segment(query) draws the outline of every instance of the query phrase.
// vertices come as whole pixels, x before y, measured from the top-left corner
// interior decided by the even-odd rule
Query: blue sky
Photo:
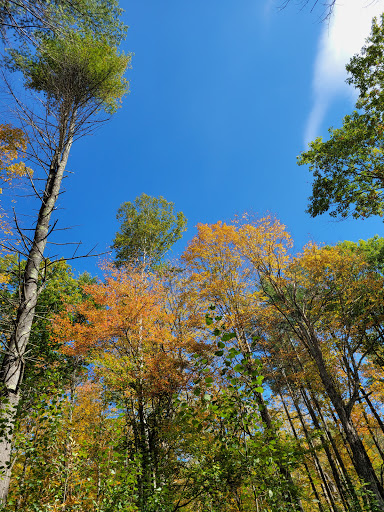
[[[75,226],[63,234],[63,240],[83,241],[83,252],[96,245],[99,252],[107,250],[117,229],[116,212],[122,201],[132,201],[143,192],[153,196],[163,195],[188,217],[188,231],[172,253],[177,256],[195,232],[196,224],[228,220],[245,211],[261,215],[270,212],[286,224],[293,236],[298,250],[309,240],[331,244],[344,239],[356,240],[384,233],[381,219],[336,222],[327,216],[311,219],[305,212],[312,178],[306,168],[297,166],[296,157],[304,148],[309,136],[326,135],[328,126],[341,124],[341,117],[353,109],[353,94],[344,83],[344,65],[368,34],[369,20],[380,3],[367,7],[359,0],[346,0],[345,5],[337,8],[330,25],[321,23],[321,10],[301,9],[294,0],[282,11],[274,1],[246,0],[121,0],[129,30],[124,50],[133,52],[132,67],[128,74],[132,89],[118,113],[93,135],[78,141],[72,150],[69,167],[74,173],[66,181],[66,192],[61,198],[60,227]],[[97,260],[79,260],[73,264],[77,270],[95,273]]]

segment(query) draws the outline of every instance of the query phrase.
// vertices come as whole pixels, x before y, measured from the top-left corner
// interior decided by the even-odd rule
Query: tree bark
[[[49,233],[51,215],[54,210],[60,190],[62,180],[73,141],[75,122],[75,113],[73,112],[69,119],[65,116],[62,123],[60,141],[52,159],[32,243],[27,260],[20,292],[20,300],[13,331],[6,349],[0,370],[1,396],[0,414],[1,428],[0,451],[0,469],[3,473],[0,483],[0,504],[6,504],[10,483],[11,469],[10,465],[13,433],[17,410],[20,399],[20,388],[23,378],[25,362],[24,357],[30,335],[39,293],[39,273]]]
[[[384,490],[377,477],[369,457],[362,442],[350,417],[350,415],[340,393],[337,388],[333,378],[329,372],[323,357],[319,342],[315,334],[307,329],[303,324],[300,325],[302,332],[305,338],[304,341],[318,369],[320,377],[326,392],[332,403],[340,420],[347,441],[352,451],[354,467],[361,480],[367,484],[369,489],[374,495],[380,509],[384,511]]]
[[[292,507],[292,511],[297,510],[300,512],[304,511],[297,493],[295,489],[295,485],[290,471],[277,459],[277,463],[280,473],[288,485],[290,489],[288,500]],[[254,394],[258,405],[261,418],[266,428],[267,435],[271,439],[277,439],[277,433],[268,409],[266,404],[263,398],[262,393],[255,391]],[[237,328],[236,330],[236,338],[240,348],[244,356],[249,358],[249,370],[254,370],[254,361],[251,348],[248,342],[244,331]]]
[[[304,458],[302,463],[306,470],[309,481],[313,492],[317,501],[318,509],[319,507],[320,512],[325,512],[319,495],[314,482],[309,468]],[[296,441],[300,445],[300,440],[296,430],[284,399],[282,394],[279,393],[283,406],[284,410],[289,422],[292,431]]]
[[[341,476],[336,465],[334,458],[325,438],[322,434],[319,435],[320,439],[328,460],[338,492],[342,501],[345,510],[350,510],[350,507],[348,503],[348,498],[346,495],[345,489],[342,483]],[[309,398],[306,393],[305,389],[301,387],[300,392],[305,404],[308,411],[311,417],[314,427],[320,432],[322,430],[319,423],[316,415]]]

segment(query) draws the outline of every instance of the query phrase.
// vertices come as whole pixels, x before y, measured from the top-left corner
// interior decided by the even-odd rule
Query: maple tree
[[[126,446],[126,458],[139,464],[137,507],[141,510],[151,510],[157,505],[153,501],[163,487],[165,493],[170,493],[168,480],[177,473],[178,461],[172,459],[168,442],[169,430],[173,415],[173,395],[185,387],[192,376],[185,371],[190,367],[188,354],[192,352],[196,342],[189,337],[180,335],[180,330],[174,328],[176,308],[171,312],[167,307],[167,297],[165,288],[160,279],[136,267],[125,267],[121,269],[109,268],[103,283],[88,285],[84,289],[89,299],[71,309],[56,322],[55,335],[58,340],[67,341],[62,350],[67,354],[75,356],[83,355],[93,366],[93,372],[101,379],[121,411],[132,434],[131,442]]]
[[[278,222],[267,218],[254,224],[200,226],[198,234],[187,249],[184,258],[196,272],[195,281],[199,287],[220,305],[224,320],[243,342],[254,333],[259,335],[258,349],[266,352],[267,361],[276,356],[276,348],[272,344],[271,333],[276,332],[276,336],[282,340],[282,326],[293,344],[281,348],[288,353],[279,363],[287,365],[292,354],[297,357],[297,346],[305,355],[304,362],[316,373],[321,392],[329,399],[339,418],[339,425],[351,450],[353,466],[361,479],[368,484],[374,496],[373,501],[382,502],[382,489],[371,461],[351,417],[351,412],[360,398],[362,364],[366,355],[363,341],[369,338],[373,319],[380,324],[382,296],[382,277],[369,269],[361,254],[349,252],[341,247],[320,249],[309,245],[300,256],[294,257],[288,253],[292,243],[284,227]],[[239,292],[244,294],[242,303],[236,298]],[[238,329],[238,318],[243,320],[242,330]],[[340,484],[341,499],[347,498]],[[244,299],[247,293],[251,299]],[[335,471],[335,479],[340,475]],[[333,494],[328,490],[328,498]],[[335,362],[337,370],[336,375],[334,369]],[[329,459],[333,461],[331,453]]]
[[[331,402],[339,418],[347,441],[352,451],[355,470],[362,480],[368,483],[378,503],[382,501],[382,489],[366,450],[351,419],[351,412],[359,396],[359,371],[364,355],[362,340],[370,326],[370,318],[379,303],[382,289],[382,280],[364,271],[366,263],[354,255],[349,256],[341,249],[318,249],[309,245],[304,251],[302,255],[293,260],[285,272],[285,279],[267,269],[259,267],[259,271],[271,289],[263,285],[263,289],[272,305],[272,313],[276,314],[279,322],[283,320],[287,323],[293,336],[301,342],[315,365],[325,391]],[[367,302],[366,289],[371,291]],[[335,374],[335,362],[339,365]],[[357,301],[362,300],[363,307]],[[330,368],[330,359],[332,363],[332,372]]]
[[[309,245],[297,256],[290,254],[291,240],[283,225],[270,217],[252,223],[246,218],[231,225],[200,226],[183,257],[185,268],[180,265],[150,272],[136,265],[106,266],[104,281],[83,284],[81,292],[68,297],[69,305],[55,319],[53,337],[57,353],[68,362],[67,376],[60,386],[35,397],[25,415],[19,415],[15,439],[15,459],[10,502],[19,511],[36,505],[68,510],[116,510],[120,506],[132,511],[221,510],[309,511],[316,507],[321,512],[361,512],[377,510],[372,483],[361,471],[340,407],[328,387],[333,384],[375,476],[381,471],[383,432],[379,413],[383,397],[381,364],[375,350],[366,351],[381,323],[383,279],[378,263],[381,241],[324,247]],[[326,372],[332,371],[332,381],[326,383],[316,355],[300,329],[301,314],[306,313],[306,326],[316,338]],[[363,255],[370,255],[370,264]]]
[[[229,225],[219,222],[211,226],[203,225],[198,225],[198,235],[191,241],[182,258],[190,267],[192,271],[192,280],[197,287],[202,298],[215,304],[227,329],[234,332],[238,348],[244,356],[252,356],[248,363],[251,372],[255,363],[252,346],[252,337],[255,333],[254,326],[254,318],[259,302],[258,292],[252,281],[251,269],[242,255],[238,248],[241,243],[241,235],[252,229],[251,224],[239,229],[236,225]],[[278,247],[281,237],[287,236],[277,222],[273,223],[270,219],[262,219],[255,228],[260,245],[264,243],[264,256],[266,265],[275,260],[278,251],[273,250]],[[268,406],[264,400],[261,392],[256,391],[255,396],[258,402],[263,423],[272,438],[277,437]],[[292,477],[287,468],[281,465],[280,470],[282,478],[293,487]],[[300,505],[293,493],[287,497],[292,507],[297,507],[300,511]],[[281,246],[279,257],[285,255],[285,247]],[[255,238],[252,243],[258,243]]]

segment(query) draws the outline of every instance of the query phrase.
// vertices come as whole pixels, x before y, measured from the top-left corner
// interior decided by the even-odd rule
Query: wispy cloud
[[[345,83],[346,75],[345,66],[353,55],[359,52],[369,34],[373,16],[379,16],[384,9],[384,2],[377,0],[339,0],[334,9],[332,17],[329,23],[324,22],[319,42],[314,71],[313,82],[313,106],[308,119],[304,136],[304,140],[306,144],[320,134],[321,124],[333,100],[340,94],[348,95],[355,100],[354,90]]]

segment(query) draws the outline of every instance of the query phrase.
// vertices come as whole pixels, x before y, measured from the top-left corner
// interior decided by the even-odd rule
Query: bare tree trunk
[[[351,449],[353,457],[353,463],[356,471],[362,481],[367,483],[369,489],[374,495],[380,509],[384,511],[384,490],[378,479],[373,467],[370,459],[350,417],[350,410],[345,404],[325,363],[319,344],[318,340],[314,333],[310,332],[301,324],[301,328],[305,337],[305,343],[317,366],[321,380],[324,386],[325,390],[333,405],[340,420],[347,441]]]
[[[307,380],[305,384],[306,388],[302,387],[300,389],[302,395],[315,426],[319,431],[324,430],[329,441],[332,447],[341,472],[343,483],[342,488],[335,477],[335,481],[340,490],[344,488],[353,500],[353,507],[354,505],[359,512],[361,509],[353,484],[347,471],[343,460],[340,454],[334,439],[329,430],[321,409],[320,405],[312,388],[311,383]],[[290,337],[288,337],[290,346],[295,353],[296,360],[302,371],[304,367],[293,343]],[[351,505],[348,496],[344,496],[343,501],[345,500],[348,504],[347,506],[344,502],[344,506],[348,511]],[[323,426],[318,423],[314,409],[315,408]],[[322,437],[323,446],[326,447],[326,442]],[[328,458],[331,464],[332,456],[330,458],[327,453]],[[335,470],[331,465],[334,476],[335,476]],[[308,397],[306,389],[309,393],[309,397]],[[312,402],[314,404],[314,408],[312,406]]]
[[[322,482],[322,487],[324,492],[324,496],[330,509],[334,512],[338,512],[339,510],[334,500],[333,492],[331,490],[323,468],[321,463],[317,455],[317,451],[312,439],[310,432],[309,432],[299,405],[298,398],[294,390],[290,386],[288,381],[286,381],[292,400],[300,421],[306,439],[313,456],[313,461],[319,476]]]
[[[363,397],[367,403],[370,409],[376,420],[379,425],[382,432],[384,435],[384,424],[377,411],[370,399],[368,395],[365,393]]]
[[[355,490],[353,483],[347,470],[342,457],[338,448],[335,440],[329,429],[326,421],[321,410],[320,405],[311,388],[309,387],[311,399],[315,405],[318,414],[321,420],[322,428],[325,432],[329,441],[331,444],[342,473],[345,485],[356,509],[356,512],[362,512]],[[337,423],[335,426],[338,429]],[[308,388],[308,381],[307,386]]]
[[[75,113],[73,112],[69,120],[67,115],[62,121],[60,141],[52,159],[33,238],[27,260],[20,292],[20,301],[13,330],[0,368],[1,396],[0,414],[1,426],[0,451],[0,470],[4,473],[0,481],[0,504],[6,503],[9,488],[11,472],[10,468],[12,441],[16,413],[20,398],[20,386],[22,382],[25,362],[24,356],[29,339],[39,293],[39,273],[49,233],[51,215],[54,210],[60,190],[62,180],[72,144],[75,125]]]
[[[325,451],[333,476],[337,489],[343,504],[344,509],[348,511],[350,507],[348,503],[348,498],[344,487],[342,483],[341,476],[335,462],[334,458],[325,438],[322,434],[319,435],[323,448]],[[321,433],[321,428],[317,417],[313,408],[310,400],[306,393],[305,389],[301,387],[300,392],[302,396],[307,409],[311,417],[314,427]]]

